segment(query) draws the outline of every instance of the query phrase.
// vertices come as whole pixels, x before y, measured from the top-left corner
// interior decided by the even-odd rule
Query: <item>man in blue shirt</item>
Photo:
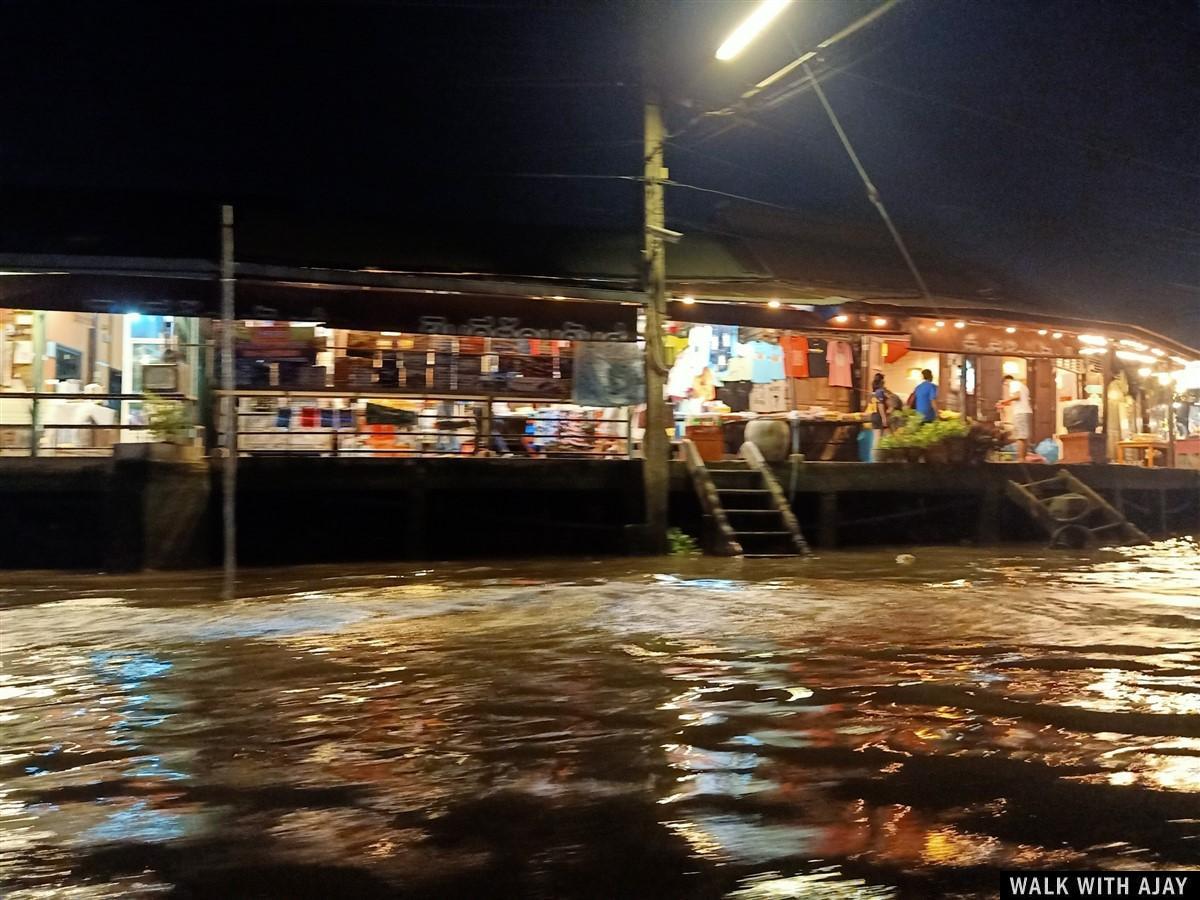
[[[913,393],[913,408],[921,414],[924,422],[931,422],[937,417],[938,411],[936,400],[938,393],[937,387],[933,382],[933,375],[930,369],[923,369],[922,374],[923,381],[917,385]]]

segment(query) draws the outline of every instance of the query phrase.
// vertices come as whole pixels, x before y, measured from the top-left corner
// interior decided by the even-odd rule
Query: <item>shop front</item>
[[[589,342],[542,337],[493,337],[485,335],[432,333],[433,323],[423,332],[329,328],[311,323],[244,321],[236,325],[236,446],[242,455],[282,455],[402,457],[423,455],[601,457],[627,457],[632,450],[631,411],[644,392],[639,346],[633,341]],[[228,424],[222,421],[218,427],[223,436]]]
[[[151,440],[145,396],[151,390],[193,408],[203,379],[203,345],[198,318],[168,315],[0,308],[0,455],[109,455],[116,443]]]
[[[0,308],[0,451],[6,455],[110,455],[117,444],[162,440],[212,449],[232,426],[240,453],[338,456],[495,455],[629,457],[634,441],[632,407],[644,401],[642,355],[637,342],[636,304],[438,291],[397,291],[250,280],[239,282],[234,342],[236,421],[227,423],[220,412],[220,329],[211,300],[191,283],[181,297],[164,281],[161,297],[143,296],[121,304],[103,296],[128,287],[109,278],[91,279],[88,287],[29,276],[27,298],[53,308]]]
[[[948,389],[945,393],[947,406],[975,420],[992,421],[1013,430],[1015,404],[1003,402],[1020,393],[1027,397],[1030,415],[1027,446],[1033,458],[1072,463],[1128,463],[1150,466],[1175,464],[1174,440],[1188,438],[1192,425],[1180,421],[1190,363],[1179,347],[1107,326],[1019,321],[975,321],[913,317],[908,322],[911,349],[924,352],[930,365],[937,361]]]
[[[537,284],[469,287],[459,279],[404,288],[405,278],[355,273],[356,284],[301,281],[261,269],[236,281],[234,420],[221,417],[218,283],[210,276],[9,276],[2,281],[8,306],[0,311],[0,452],[9,455],[104,455],[117,444],[165,439],[214,448],[231,429],[240,454],[393,457],[432,455],[620,458],[639,455],[643,416],[645,347],[640,340],[637,293],[580,289],[575,296],[543,294]],[[1014,426],[1014,405],[1003,402],[1023,389],[1030,413],[1027,449],[1045,460],[1170,465],[1200,456],[1190,450],[1200,430],[1193,387],[1184,387],[1196,354],[1176,343],[1127,327],[981,311],[957,313],[836,298],[810,304],[793,300],[677,296],[670,301],[662,356],[676,439],[690,436],[708,458],[737,452],[752,421],[758,434],[776,434],[773,458],[799,453],[811,461],[868,461],[881,433],[871,422],[872,383],[878,375],[898,401],[909,401],[927,370],[938,388],[938,407],[981,423]],[[158,416],[163,398],[185,409],[183,416]]]

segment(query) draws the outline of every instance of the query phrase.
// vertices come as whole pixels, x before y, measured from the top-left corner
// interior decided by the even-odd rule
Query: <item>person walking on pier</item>
[[[1017,448],[1017,459],[1020,463],[1025,461],[1032,430],[1033,412],[1028,387],[1009,373],[1003,377],[1003,382],[1007,389],[1008,397],[996,404],[998,410],[1004,407],[1011,407],[1012,418],[1011,427],[1013,438]]]
[[[922,380],[913,391],[911,405],[922,417],[923,421],[927,423],[935,420],[938,415],[937,399],[938,389],[933,380],[933,375],[931,369],[925,369],[921,371]]]

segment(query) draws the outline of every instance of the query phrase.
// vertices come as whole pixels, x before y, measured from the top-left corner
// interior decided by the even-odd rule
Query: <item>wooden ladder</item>
[[[757,446],[748,442],[743,445],[738,459],[704,463],[692,441],[684,440],[683,446],[693,484],[699,498],[706,521],[704,551],[718,555],[754,557],[777,557],[809,555],[810,551],[783,491],[767,466]]]
[[[1009,481],[1006,488],[1009,497],[1029,513],[1048,535],[1051,547],[1087,548],[1105,544],[1120,544],[1124,545],[1148,543],[1150,538],[1102,497],[1069,472],[1061,471],[1049,478],[1025,481]]]

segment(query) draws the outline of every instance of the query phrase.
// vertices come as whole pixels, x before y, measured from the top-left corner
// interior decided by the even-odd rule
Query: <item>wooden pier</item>
[[[641,462],[637,460],[570,460],[507,458],[343,459],[276,457],[243,460],[239,480],[239,552],[246,565],[365,560],[609,555],[637,552],[644,545]],[[806,462],[799,459],[769,466],[802,534],[820,548],[1018,541],[1046,543],[1046,536],[1005,493],[1013,478],[1032,481],[1067,470],[1150,537],[1200,535],[1200,471],[1119,466],[1048,466]],[[86,458],[0,459],[0,523],[13,537],[0,552],[0,568],[81,568],[119,570],[208,566],[219,560],[219,460],[184,463]],[[671,462],[671,524],[700,537],[703,512],[685,462]],[[751,477],[746,472],[718,476],[727,480]]]

